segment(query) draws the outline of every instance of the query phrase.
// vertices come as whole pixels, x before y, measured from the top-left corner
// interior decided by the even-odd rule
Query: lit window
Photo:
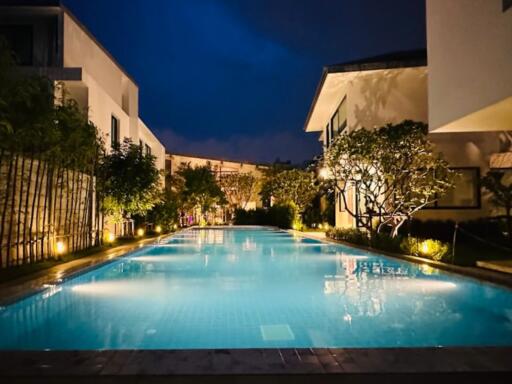
[[[118,146],[119,144],[119,124],[119,119],[112,115],[111,120],[111,147],[114,148]]]
[[[455,187],[448,191],[434,204],[434,208],[480,208],[480,190],[479,183],[480,175],[479,168],[451,168],[459,174],[455,181]]]

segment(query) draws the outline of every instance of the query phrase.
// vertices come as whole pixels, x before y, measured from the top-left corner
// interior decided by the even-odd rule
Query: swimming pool
[[[512,345],[512,292],[506,289],[446,273],[421,265],[401,261],[345,246],[292,236],[285,232],[264,228],[200,229],[181,232],[158,244],[145,247],[120,259],[0,309],[0,349],[35,350],[253,348],[302,347],[391,347]]]

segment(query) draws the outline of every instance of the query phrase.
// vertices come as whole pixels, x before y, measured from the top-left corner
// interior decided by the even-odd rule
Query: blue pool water
[[[157,245],[146,247],[130,255],[16,303],[0,309],[0,349],[166,349],[312,347],[386,347],[512,345],[512,291],[442,272],[425,266],[400,261],[344,246],[294,237],[285,232],[257,229],[207,229],[182,232]]]

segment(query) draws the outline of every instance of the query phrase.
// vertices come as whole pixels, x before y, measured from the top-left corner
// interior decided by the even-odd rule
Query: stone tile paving
[[[207,375],[276,375],[305,374],[323,375],[330,374],[406,373],[491,372],[512,373],[512,348],[417,348],[357,349],[267,349],[227,350],[130,350],[108,351],[10,351],[0,352],[0,378],[32,376],[47,377],[81,377],[124,376]]]

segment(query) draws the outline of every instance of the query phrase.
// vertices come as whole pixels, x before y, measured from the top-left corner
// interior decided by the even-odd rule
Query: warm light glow
[[[141,237],[143,236],[145,232],[144,229],[140,228],[137,230],[137,236]]]
[[[430,250],[429,243],[425,241],[421,244],[421,252],[425,254],[429,254],[430,252]]]
[[[173,228],[175,231],[178,227],[178,225],[176,224],[174,224]]]
[[[108,243],[112,243],[114,242],[116,238],[114,233],[109,232],[107,235],[107,241]]]
[[[320,169],[319,174],[319,178],[324,179],[328,179],[330,177],[330,173],[328,169],[324,167]]]
[[[62,255],[65,251],[65,246],[63,242],[62,241],[58,241],[56,244],[55,248],[56,252],[58,255]]]
[[[162,228],[159,224],[158,226],[156,226],[155,231],[156,233],[160,233],[162,232]]]
[[[318,228],[321,229],[323,228],[323,226],[320,222],[320,224],[318,224]]]

